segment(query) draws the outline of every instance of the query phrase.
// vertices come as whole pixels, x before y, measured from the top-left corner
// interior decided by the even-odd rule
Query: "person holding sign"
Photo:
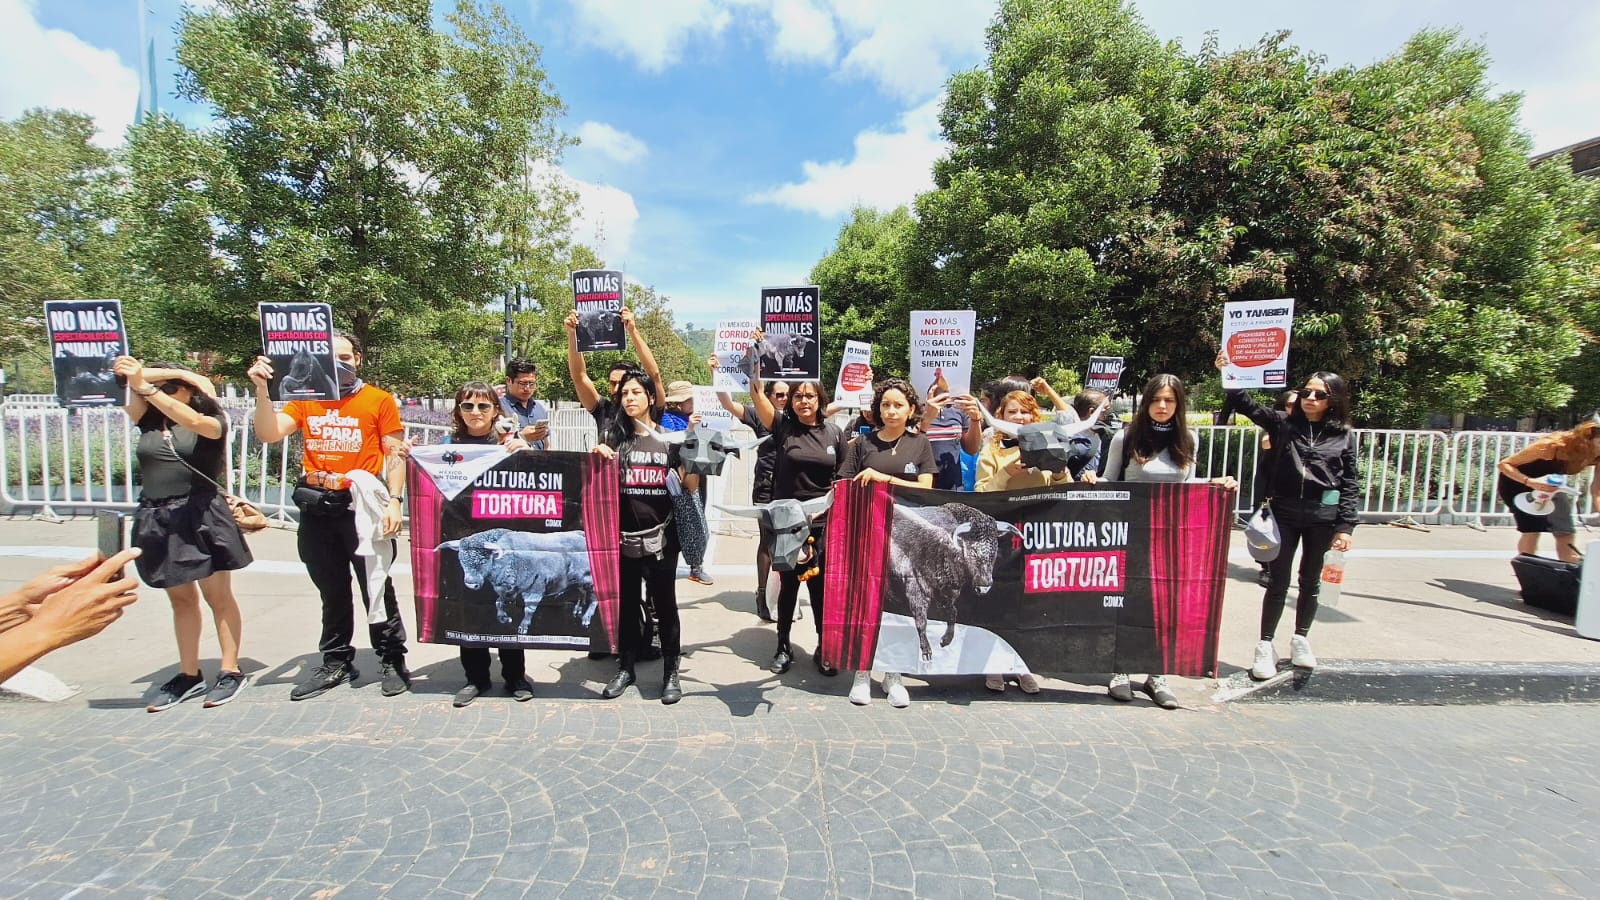
[[[765,622],[775,622],[768,604],[768,587],[773,551],[773,535],[763,522],[760,526],[757,547],[755,605],[758,617]],[[764,504],[770,502],[773,498],[777,451],[775,443],[769,439],[758,446],[752,479],[752,504]],[[748,406],[734,401],[729,393],[718,389],[717,397],[722,407],[751,430],[758,439],[770,433],[757,414],[753,403]],[[790,392],[789,383],[781,381],[760,382],[762,391],[778,415],[787,409]],[[717,354],[708,356],[707,364],[714,372],[719,363]]]
[[[139,428],[137,451],[141,476],[141,491],[130,542],[142,551],[135,564],[141,578],[147,585],[165,589],[172,606],[180,661],[178,674],[146,695],[147,712],[158,712],[203,694],[208,709],[231,701],[248,682],[239,665],[241,614],[231,587],[231,571],[247,567],[254,559],[217,484],[225,479],[227,421],[208,379],[175,365],[145,367],[133,357],[123,356],[114,361],[113,372],[126,380],[130,391],[125,412]],[[201,597],[211,611],[221,651],[220,672],[209,688],[200,669]]]
[[[1228,401],[1270,436],[1276,455],[1265,489],[1281,538],[1281,550],[1272,562],[1261,616],[1261,637],[1255,649],[1250,675],[1262,681],[1277,673],[1277,658],[1272,642],[1283,612],[1296,548],[1301,550],[1291,666],[1313,670],[1317,663],[1307,636],[1317,614],[1322,566],[1329,549],[1348,552],[1358,520],[1359,473],[1350,421],[1350,400],[1345,380],[1333,372],[1318,372],[1307,379],[1289,413],[1264,408],[1244,391],[1228,390]],[[1215,363],[1220,371],[1229,364],[1226,353],[1219,353]]]
[[[528,429],[501,434],[496,427],[499,407],[492,388],[483,381],[469,381],[456,391],[452,413],[453,426],[443,443],[458,444],[498,444],[508,452],[530,448],[523,435]],[[453,696],[453,707],[460,708],[469,705],[490,687],[490,653],[487,647],[461,646],[458,653],[468,683]],[[526,675],[525,650],[503,647],[498,650],[502,675],[508,692],[517,702],[525,702],[533,698],[532,686]],[[508,367],[508,382],[512,376],[511,371],[521,360],[515,360]]]
[[[676,594],[676,575],[680,545],[671,493],[676,490],[694,492],[698,478],[683,471],[679,459],[681,444],[664,442],[656,425],[661,413],[658,387],[649,375],[631,370],[622,379],[616,396],[621,415],[612,419],[593,452],[605,458],[619,460],[620,488],[619,527],[621,534],[619,634],[619,671],[601,692],[605,699],[619,698],[636,680],[634,665],[650,645],[642,630],[644,590],[647,585],[658,621],[663,666],[662,704],[672,705],[682,699],[679,671],[681,636]],[[696,415],[690,425],[699,423]]]
[[[332,401],[291,401],[280,412],[275,410],[268,392],[273,370],[270,359],[260,355],[247,373],[257,390],[253,422],[258,440],[271,445],[304,428],[303,477],[294,494],[302,513],[297,538],[298,552],[321,596],[322,626],[319,648],[324,659],[290,692],[291,701],[312,698],[356,677],[351,579],[352,566],[369,616],[369,638],[381,661],[382,694],[393,697],[410,689],[410,674],[404,662],[406,633],[398,608],[393,579],[383,578],[381,609],[371,600],[367,561],[361,550],[394,553],[395,537],[401,529],[406,472],[404,432],[394,396],[361,380],[357,372],[363,355],[350,337],[334,335],[340,400]],[[375,529],[382,537],[357,534],[357,515],[380,497],[386,498]],[[352,485],[369,483],[374,489],[357,496]],[[375,547],[380,540],[389,543],[386,548]]]
[[[1553,534],[1558,556],[1564,562],[1577,563],[1583,560],[1574,543],[1575,523],[1571,491],[1555,489],[1560,486],[1551,476],[1565,476],[1568,480],[1600,462],[1600,418],[1592,417],[1572,430],[1546,435],[1498,462],[1497,493],[1509,507],[1519,532],[1518,549],[1519,554],[1537,554],[1539,534],[1548,532]],[[1543,495],[1549,511],[1541,515],[1525,509],[1519,503],[1539,508],[1526,499],[1518,500],[1531,492]],[[1590,485],[1591,501],[1600,505],[1600,479],[1593,479]]]
[[[788,408],[780,413],[762,389],[759,371],[752,375],[752,401],[760,421],[770,432],[777,451],[773,498],[806,501],[826,496],[849,449],[843,431],[826,421],[823,411],[828,402],[820,381],[792,381]],[[811,560],[804,571],[780,572],[777,650],[768,668],[777,675],[788,671],[793,661],[790,637],[802,574],[805,578],[820,648],[825,580],[822,576],[825,514],[811,524]],[[837,674],[837,669],[824,663],[819,654],[814,658],[818,669],[825,677]],[[752,346],[764,337],[759,329],[754,333]]]
[[[614,363],[608,373],[608,397],[602,398],[588,374],[583,357],[578,348],[579,311],[574,308],[563,322],[567,335],[567,354],[569,373],[580,403],[595,419],[598,434],[605,434],[610,421],[621,414],[616,397],[625,373],[634,368],[633,364],[621,361]],[[658,417],[665,404],[665,392],[656,360],[638,328],[635,316],[631,309],[625,306],[620,311],[622,324],[637,353],[639,371],[648,376],[654,391],[654,415]]]
[[[1194,477],[1196,440],[1187,423],[1187,396],[1181,380],[1171,374],[1159,374],[1146,383],[1140,405],[1128,426],[1114,437],[1108,449],[1108,459],[1104,481],[1160,482],[1172,483],[1201,481]],[[1163,674],[1153,673],[1147,677],[1142,689],[1163,709],[1177,709],[1180,704]],[[1133,699],[1131,680],[1128,673],[1113,673],[1108,686],[1109,695],[1115,700],[1127,703]],[[1208,480],[1230,491],[1237,490],[1237,481],[1229,475]]]

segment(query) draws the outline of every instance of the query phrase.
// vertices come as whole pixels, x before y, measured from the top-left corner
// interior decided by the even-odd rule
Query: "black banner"
[[[338,400],[331,306],[325,303],[258,303],[263,355],[271,360],[273,376],[269,385],[269,396],[275,401],[312,400]]]
[[[76,301],[46,301],[44,305],[46,320],[50,335],[53,374],[58,401],[65,407],[105,407],[126,405],[127,391],[125,380],[113,375],[112,370],[116,358],[128,354],[128,340],[120,300],[80,300]]]
[[[764,333],[760,372],[763,380],[821,380],[820,338],[821,318],[819,287],[814,286],[761,288],[760,327]]]
[[[626,349],[626,334],[620,313],[623,306],[623,272],[611,270],[580,270],[571,273],[575,309],[578,315],[577,346],[580,353]]]

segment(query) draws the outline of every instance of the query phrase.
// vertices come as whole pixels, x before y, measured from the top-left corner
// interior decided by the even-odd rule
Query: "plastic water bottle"
[[[1331,550],[1326,554],[1320,577],[1319,606],[1336,607],[1340,597],[1345,568],[1345,555],[1343,551]]]

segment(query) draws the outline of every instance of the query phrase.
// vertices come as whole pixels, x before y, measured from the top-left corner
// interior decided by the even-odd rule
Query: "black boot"
[[[602,691],[601,696],[605,699],[615,699],[621,696],[629,686],[635,683],[636,678],[631,664],[624,664],[613,678]]]
[[[674,657],[667,657],[664,662],[663,683],[661,702],[666,705],[671,705],[680,701],[683,695],[679,677],[679,660]]]

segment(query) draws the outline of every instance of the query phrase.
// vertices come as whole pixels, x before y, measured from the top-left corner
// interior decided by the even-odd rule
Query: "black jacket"
[[[1294,419],[1287,414],[1263,407],[1244,391],[1226,391],[1227,398],[1231,405],[1268,433],[1271,438],[1275,460],[1270,469],[1266,495],[1276,501],[1319,501],[1327,489],[1340,492],[1335,521],[1338,533],[1351,533],[1358,522],[1360,480],[1353,433]],[[1280,504],[1275,503],[1273,508],[1281,513]]]

